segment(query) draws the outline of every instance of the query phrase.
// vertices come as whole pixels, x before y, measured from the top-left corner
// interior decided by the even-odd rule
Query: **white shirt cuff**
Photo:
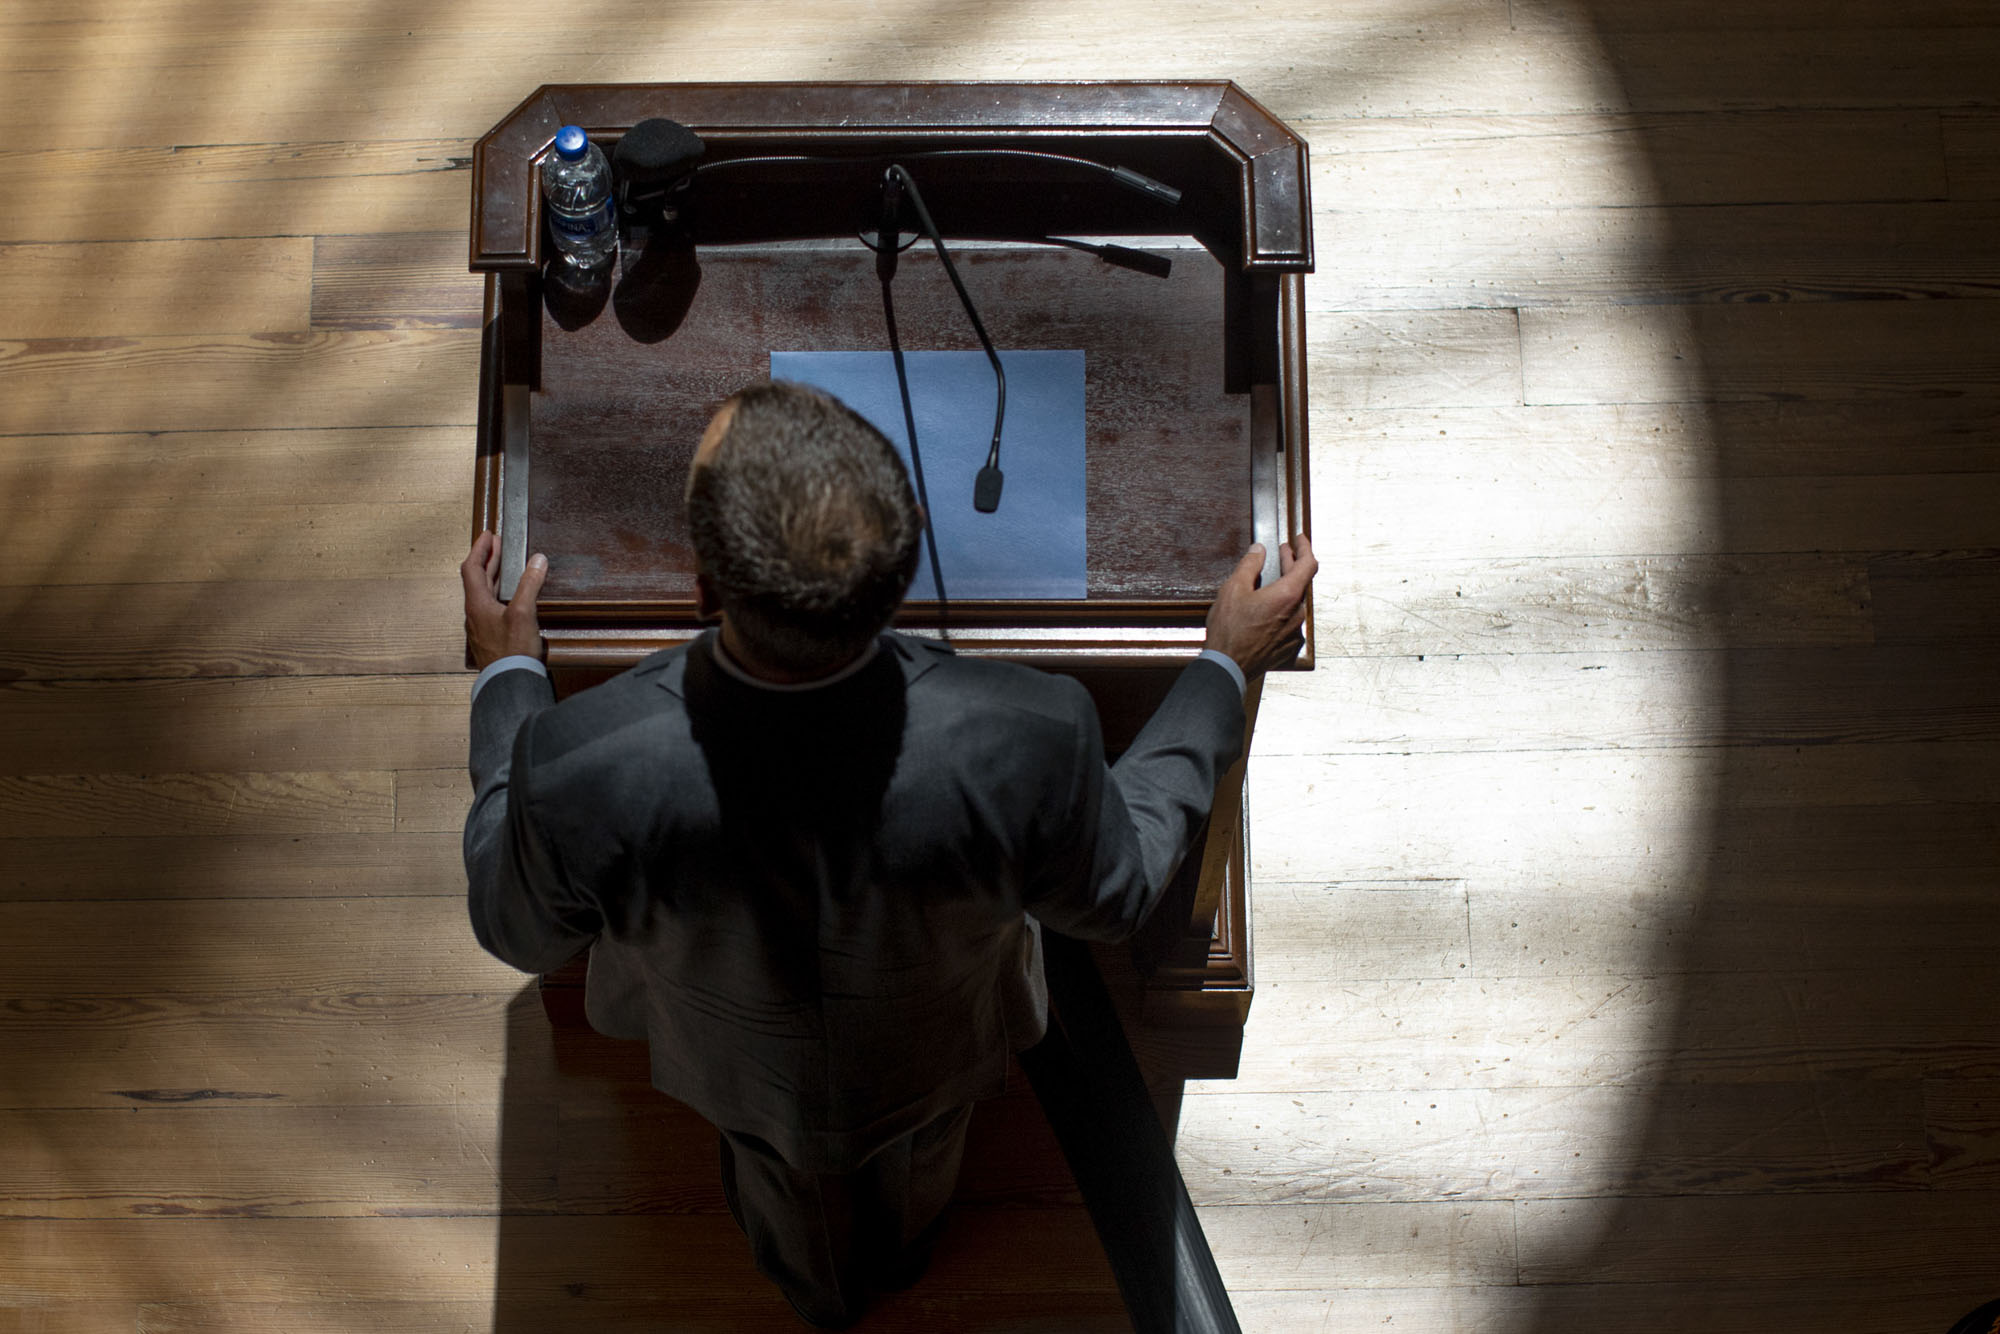
[[[1247,691],[1247,679],[1242,667],[1220,650],[1204,649],[1199,653],[1198,658],[1215,662],[1227,671],[1235,683],[1241,698]]]
[[[479,673],[473,684],[471,697],[476,700],[478,694],[491,678],[503,672],[516,669],[530,669],[546,678],[548,674],[546,666],[537,658],[525,655],[511,655],[492,662]]]

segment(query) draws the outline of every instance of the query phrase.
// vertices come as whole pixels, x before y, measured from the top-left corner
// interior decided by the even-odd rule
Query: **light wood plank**
[[[37,509],[9,521],[10,534],[22,541],[25,558],[7,565],[0,581],[10,597],[34,598],[27,590],[112,585],[129,589],[164,583],[218,583],[236,572],[252,572],[313,603],[327,595],[309,586],[324,579],[336,598],[357,582],[381,579],[385,593],[409,586],[417,575],[450,580],[468,545],[469,509],[462,498],[385,504],[326,503],[208,509],[209,525],[190,535],[191,520],[175,507],[98,512],[90,509]],[[444,623],[463,625],[462,612]],[[154,675],[186,674],[165,669]]]
[[[461,584],[433,573],[425,577],[95,584],[47,583],[0,592],[10,634],[0,642],[0,679],[60,680],[181,677],[455,673],[464,668]],[[403,556],[426,555],[436,565],[439,536]],[[134,514],[143,523],[152,518],[141,511]],[[259,561],[277,562],[268,552]]]
[[[461,425],[336,429],[291,426],[269,431],[138,433],[17,437],[0,444],[0,500],[10,525],[41,509],[170,509],[196,511],[293,507],[315,496],[374,505],[463,501],[475,455],[469,432]],[[205,514],[199,524],[213,526]]]
[[[463,766],[452,768],[401,771],[395,775],[395,813],[397,831],[406,833],[455,832],[463,829],[472,798],[471,783]]]
[[[2000,1070],[1995,1004],[1979,968],[1890,969],[1871,974],[1804,972],[1709,975],[1693,986],[1681,977],[1642,975],[1623,961],[1601,961],[1621,971],[1593,977],[1415,979],[1324,988],[1278,981],[1260,984],[1233,1090],[1247,1094],[1369,1089],[1534,1087],[1795,1082],[1831,1079],[1993,1078]]]
[[[130,899],[414,896],[427,894],[453,898],[464,893],[462,856],[458,832],[405,834],[281,833],[257,832],[220,837],[176,834],[149,836],[122,830],[117,838],[11,837],[5,841],[4,872],[0,872],[0,900],[74,902],[92,899]]]
[[[0,156],[0,169],[15,186],[0,203],[0,234],[19,242],[131,241],[159,239],[290,236],[338,233],[436,231],[466,226],[471,140],[458,137],[377,141],[367,133],[350,140],[328,139],[326,126],[306,129],[296,139],[271,141],[269,121],[239,142],[218,142],[204,134],[181,140],[187,147],[141,147],[124,133],[98,134],[95,146],[28,149],[18,141]],[[33,78],[9,78],[9,94],[29,93]],[[45,125],[69,121],[37,112],[32,120]],[[119,96],[144,95],[149,106],[161,100],[124,88]],[[79,82],[73,75],[59,77],[66,88]],[[93,76],[85,86],[104,84]]]
[[[48,904],[28,902],[0,904],[0,958],[6,965],[0,995],[16,999],[180,995],[213,997],[403,995],[497,991],[519,983],[521,973],[483,953],[472,935],[463,902],[447,896],[357,900],[321,899]]]
[[[474,332],[456,330],[380,331],[0,342],[0,433],[128,432],[135,429],[184,430],[279,429],[301,425],[342,427],[450,425],[470,426],[475,417],[479,339]]]
[[[1853,557],[1822,555],[1628,557],[1587,560],[1478,558],[1455,561],[1341,554],[1336,568],[1324,569],[1314,582],[1316,650],[1321,656],[1368,657],[1423,654],[1548,653],[1768,646],[1833,646],[1871,643],[1874,635],[1868,566]]]
[[[1313,200],[1336,211],[1421,205],[1435,211],[1622,208],[1664,205],[1895,203],[1944,198],[1945,172],[1936,112],[1920,110],[1831,110],[1518,116],[1380,117],[1299,123],[1310,142]],[[1574,227],[1617,225],[1577,216]],[[1822,150],[1835,139],[1842,145],[1839,155]]]
[[[1513,311],[1427,311],[1385,314],[1322,314],[1308,317],[1309,373],[1316,385],[1315,402],[1322,410],[1392,408],[1416,405],[1507,406],[1520,403],[1517,331]]]
[[[497,1212],[502,1195],[498,1169],[503,1115],[507,1142],[506,1204],[513,1209],[546,1208],[556,1199],[553,1171],[538,1181],[530,1175],[536,1162],[554,1165],[548,1148],[536,1154],[537,1140],[553,1145],[556,1129],[553,1109],[537,1118],[532,1107],[457,1106],[316,1108],[241,1102],[132,1110],[0,1112],[0,1137],[15,1148],[0,1171],[0,1219],[159,1218],[242,1219],[483,1215]]]
[[[1919,398],[1944,394],[2000,395],[2000,323],[1986,302],[1895,302],[1874,310],[1871,303],[1690,306],[1673,323],[1630,308],[1591,310],[1529,310],[1521,312],[1522,374],[1529,403],[1760,399]],[[1679,361],[1694,373],[1667,377],[1642,369]]]
[[[1841,1190],[1917,1190],[1930,1186],[1930,1156],[1923,1142],[1924,1099],[1916,1084],[1857,1080],[1851,1083],[1724,1085],[1658,1089],[1553,1087],[1286,1094],[1201,1093],[1184,1099],[1176,1147],[1183,1174],[1197,1205],[1462,1200],[1510,1200],[1672,1195],[1758,1195]],[[1634,1119],[1646,1120],[1647,1144],[1635,1154],[1629,1144]]]
[[[1258,979],[1336,983],[1350,978],[1369,979],[1454,976],[1469,968],[1466,891],[1462,882],[1446,879],[1320,883],[1264,880],[1255,883],[1256,966]]]
[[[1340,256],[1339,265],[1323,267],[1306,286],[1312,309],[1355,310],[1699,303],[1986,298],[2000,289],[2000,209],[1981,203],[1509,209],[1478,210],[1371,209],[1357,196],[1318,218],[1317,243]]]
[[[1509,1281],[1516,1271],[1512,1204],[1473,1201],[1367,1205],[1197,1206],[1197,1212],[1228,1290],[1318,1289],[1328,1273],[1339,1273],[1346,1287],[1401,1286],[1429,1283],[1471,1284]]]
[[[65,683],[17,682],[0,690],[0,731],[10,742],[0,754],[0,773],[203,771],[230,768],[243,772],[445,768],[464,763],[471,674],[463,672],[443,677],[349,677]]]
[[[0,339],[36,339],[123,336],[292,332],[306,329],[311,299],[312,247],[304,238],[261,238],[249,240],[170,241],[138,244],[78,245],[0,245],[0,287],[9,293],[7,312],[0,316]]]
[[[31,832],[35,838],[96,838],[176,834],[211,835],[389,831],[394,825],[393,775],[379,772],[309,773],[255,772],[251,773],[67,774],[0,777],[0,849],[18,835]]]
[[[1710,0],[1594,0],[1582,9],[1567,0],[1514,0],[1509,16],[1519,28],[1572,33],[1583,20],[1598,31],[1628,33],[1697,31],[1722,33],[1743,29],[1810,33],[1862,29],[1871,38],[1915,30],[1990,26],[1994,15],[1984,0],[1905,0],[1889,12],[1875,0],[1824,0],[1804,9],[1789,0],[1744,0],[1721,6]]]
[[[1524,1201],[1518,1207],[1522,1282],[1633,1282],[1700,1274],[1712,1279],[1837,1279],[1916,1277],[1949,1281],[1991,1267],[1991,1225],[2000,1197],[1988,1192],[1886,1193],[1831,1194],[1814,1200],[1812,1209],[1800,1209],[1783,1198]],[[1579,1234],[1595,1239],[1587,1248],[1563,1247],[1563,1238]]]

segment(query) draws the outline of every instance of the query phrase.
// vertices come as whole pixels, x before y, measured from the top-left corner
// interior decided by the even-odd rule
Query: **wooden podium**
[[[997,347],[1085,350],[1087,597],[1080,601],[951,601],[950,638],[960,653],[1001,657],[1077,676],[1094,694],[1112,753],[1126,744],[1200,644],[1209,598],[1253,539],[1267,547],[1309,527],[1302,276],[1312,267],[1305,144],[1230,82],[982,84],[674,84],[541,87],[474,147],[470,267],[487,275],[472,529],[500,534],[506,590],[533,549],[552,562],[539,605],[558,694],[580,690],[699,633],[683,495],[689,459],[710,412],[734,388],[768,376],[772,350],[869,350],[887,347],[874,258],[858,236],[875,225],[883,168],[900,161],[916,178]],[[1223,778],[1207,834],[1125,963],[1104,954],[1107,974],[1142,978],[1142,1019],[1153,1029],[1190,1030],[1185,1075],[1232,1076],[1253,988],[1242,764]],[[628,240],[614,279],[593,293],[545,283],[537,164],[562,124],[579,124],[608,151],[634,124],[655,116],[683,122],[707,142],[703,168],[677,193],[678,223]],[[894,290],[905,349],[978,347],[936,257],[923,245],[905,253]],[[1172,261],[1164,279],[1049,240],[1113,241]],[[900,628],[935,632],[937,605],[913,601],[898,614]],[[1179,190],[1178,203],[1120,182],[1119,167]],[[1312,618],[1299,669],[1312,666]]]

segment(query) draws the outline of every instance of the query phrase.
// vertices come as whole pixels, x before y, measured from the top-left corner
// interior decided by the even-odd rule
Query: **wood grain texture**
[[[1685,307],[1678,322],[1649,319],[1629,308],[1521,312],[1523,374],[1527,402],[1542,403],[1760,399],[1913,398],[2000,394],[2000,321],[1983,302],[1897,302],[1878,312],[1847,303]],[[1699,361],[1704,382],[1622,372],[1623,366]]]
[[[520,979],[516,971],[485,954],[474,941],[463,903],[454,898],[412,897],[353,901],[334,899],[55,904],[23,902],[0,904],[0,921],[8,925],[0,952],[7,965],[0,996],[23,1000],[37,997],[108,998],[142,995],[237,997],[455,994],[500,990]],[[95,942],[59,950],[28,942]]]
[[[392,776],[384,773],[309,773],[266,772],[243,774],[73,774],[27,775],[0,778],[0,828],[32,832],[37,839],[165,835],[295,834],[333,832],[387,832],[394,820]]]
[[[1427,211],[1622,208],[1669,201],[1676,205],[1867,203],[1941,199],[1945,193],[1945,164],[1940,147],[1937,112],[1888,110],[1404,118],[1392,116],[1299,124],[1310,145],[1313,198],[1337,211],[1390,207],[1395,200],[1421,199]],[[1621,220],[1579,216],[1572,225],[1617,226]],[[1817,151],[1833,138],[1843,145],[1839,155]]]
[[[475,420],[477,335],[460,329],[239,335],[11,340],[0,344],[0,432],[30,434],[130,431],[139,428],[182,430],[280,429],[301,424],[330,427],[469,425]]]
[[[0,1175],[0,1218],[27,1219],[235,1219],[486,1215],[500,1202],[493,1161],[500,1133],[497,1107],[321,1108],[242,1102],[93,1111],[75,1110],[0,1113],[0,1136],[16,1148]],[[510,1208],[547,1207],[554,1199],[553,1176],[539,1193],[528,1189],[524,1174],[510,1176]],[[524,1109],[513,1109],[506,1132],[520,1150],[537,1132],[554,1139],[554,1116],[530,1129]]]
[[[118,336],[298,332],[306,328],[312,281],[312,247],[304,238],[269,237],[246,240],[165,241],[127,245],[0,245],[0,287],[9,293],[7,313],[0,316],[0,339],[33,339]]]
[[[461,848],[456,827],[448,833],[275,833],[262,830],[226,836],[189,835],[181,832],[147,836],[122,828],[116,838],[23,836],[6,839],[5,871],[0,873],[0,900],[70,902],[96,899],[261,898],[306,897],[349,898],[420,895],[456,897],[464,892]]]
[[[1991,111],[1947,112],[1942,119],[1946,172],[1951,198],[1961,200],[2000,200],[2000,115]]]
[[[791,1325],[717,1200],[712,1131],[647,1091],[640,1047],[547,1030],[523,978],[479,955],[463,916],[465,688],[452,566],[463,553],[479,284],[462,269],[470,142],[544,80],[1230,77],[1310,139],[1319,269],[1307,282],[1320,669],[1268,682],[1251,774],[1257,992],[1238,1080],[1193,1084],[1178,1102],[1180,1156],[1246,1330],[1866,1334],[1945,1329],[1994,1289],[2000,741],[1989,680],[2000,592],[2000,322],[2000,25],[1986,0],[1372,0],[1241,13],[1210,4],[1098,9],[1087,24],[1056,0],[813,0],[782,15],[736,0],[585,0],[564,10],[476,0],[420,11],[324,0],[88,3],[0,9],[0,284],[0,912],[0,1332],[732,1330]],[[1123,1330],[1129,1323],[1045,1126],[1017,1089],[975,1117],[975,1150],[937,1268],[869,1318],[880,1331]]]
[[[1310,282],[1307,297],[1314,310],[1385,310],[1708,303],[1760,303],[1985,298],[2000,288],[2000,209],[1980,203],[1672,207],[1632,207],[1586,211],[1528,207],[1453,211],[1369,209],[1367,196],[1347,196],[1321,223],[1319,242],[1338,251],[1342,261]]]
[[[1797,1192],[1921,1190],[1931,1184],[1931,1156],[1924,1143],[1925,1101],[1914,1082],[1856,1081],[1852,1083],[1721,1085],[1638,1091],[1627,1088],[1428,1089],[1304,1094],[1201,1094],[1185,1099],[1176,1147],[1191,1194],[1201,1204],[1551,1199],[1680,1195],[1765,1195]],[[1641,1101],[1648,1107],[1656,1145],[1633,1158],[1588,1151],[1594,1136],[1618,1133]]]
[[[366,989],[317,996],[189,997],[169,993],[83,997],[58,987],[52,995],[0,1000],[0,1057],[5,1057],[5,1099],[13,1109],[118,1108],[286,1102],[325,1107],[499,1102],[502,1092],[508,1009],[526,979],[514,974],[502,991],[480,994],[386,994]],[[514,1097],[533,1098],[537,1088],[509,1090]]]
[[[255,131],[245,140],[206,139],[181,146],[149,146],[113,135],[109,145],[26,150],[18,144],[0,156],[0,167],[17,186],[0,205],[0,233],[18,242],[127,241],[445,230],[463,224],[469,183],[469,140],[428,138],[385,142],[325,140],[309,133],[297,140],[272,142]],[[10,91],[21,90],[25,81],[9,80]]]
[[[0,644],[0,680],[37,680],[452,673],[463,669],[462,586],[435,573],[435,548],[445,542],[443,525],[425,534],[423,575],[355,579],[319,578],[76,584],[53,581],[0,591],[11,632]],[[106,560],[137,573],[171,575],[175,561],[141,562],[130,554],[130,542],[97,550]],[[290,556],[315,574],[340,554],[310,543]],[[200,563],[227,568],[233,563],[207,545],[196,554]],[[255,560],[266,571],[285,562],[283,554],[266,549]],[[337,525],[352,516],[320,510],[313,518]],[[140,524],[170,525],[165,517],[130,512]],[[66,546],[62,565],[90,550]],[[49,573],[81,573],[72,565]],[[383,608],[398,609],[385,624]],[[391,521],[409,522],[407,511]]]
[[[186,771],[210,771],[232,764],[240,771],[436,768],[463,761],[470,676],[462,672],[450,676],[253,678],[227,680],[18,682],[0,688],[0,722],[10,742],[0,756],[0,773],[93,772],[149,772],[177,764]]]
[[[315,237],[311,262],[311,326],[316,329],[480,328],[484,280],[466,270],[464,233],[453,231]]]

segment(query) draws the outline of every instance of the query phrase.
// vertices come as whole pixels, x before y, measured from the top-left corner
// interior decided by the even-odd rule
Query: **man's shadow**
[[[703,1118],[649,1086],[646,1044],[603,1038],[582,1022],[580,978],[554,988],[550,1016],[535,985],[524,989],[508,1008],[506,1070],[502,1092],[500,1221],[493,1334],[546,1334],[553,1330],[605,1331],[611,1334],[805,1329],[774,1286],[754,1269],[746,1241],[726,1210],[718,1169],[717,1131]],[[1017,1066],[1004,1097],[977,1105],[948,1225],[927,1274],[910,1290],[881,1298],[858,1327],[886,1332],[967,1329],[1129,1331],[1125,1308],[1055,1138]]]

